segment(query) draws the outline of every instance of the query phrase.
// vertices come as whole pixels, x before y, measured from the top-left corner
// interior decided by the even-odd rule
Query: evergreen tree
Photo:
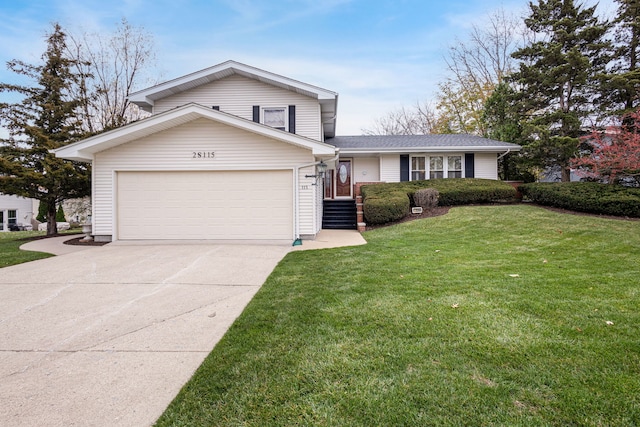
[[[516,92],[508,83],[502,82],[496,88],[484,104],[481,120],[486,131],[485,136],[495,140],[514,143],[521,145],[526,153],[528,141],[523,136],[523,128],[520,115],[513,101]],[[516,180],[533,181],[533,175],[528,171],[529,165],[526,158],[520,153],[508,153],[499,165],[499,171],[501,179],[508,180]]]
[[[583,126],[596,110],[592,102],[598,93],[598,77],[604,73],[610,44],[604,38],[608,25],[599,21],[595,14],[595,7],[585,8],[581,5],[576,6],[572,0],[539,0],[537,4],[530,2],[530,16],[524,22],[533,35],[533,41],[513,54],[514,58],[520,60],[519,69],[509,77],[517,89],[516,98],[520,110],[525,115],[524,132],[531,139],[528,152],[532,159],[541,167],[561,166],[563,182],[570,179],[569,161],[576,153]]]
[[[56,212],[56,222],[66,222],[66,219],[62,204],[60,204]]]
[[[612,116],[624,115],[625,120],[630,120],[629,113],[634,112],[640,107],[640,71],[639,67],[640,57],[640,0],[615,0],[619,4],[617,16],[613,22],[614,26],[613,55],[611,60],[609,73],[605,75],[603,79],[602,104],[605,115]],[[628,124],[636,124],[631,120]]]
[[[22,100],[16,103],[0,103],[0,120],[5,123],[9,134],[8,138],[0,140],[0,192],[36,199],[47,204],[47,235],[57,234],[56,206],[66,199],[87,196],[90,191],[90,172],[86,164],[56,158],[49,150],[61,147],[82,137],[76,113],[79,102],[70,95],[79,77],[72,72],[74,61],[66,57],[66,35],[58,24],[53,24],[53,30],[47,37],[47,48],[43,56],[44,65],[32,65],[16,60],[8,62],[8,68],[17,74],[27,76],[38,83],[33,87],[4,83],[0,83],[0,91],[22,94]]]

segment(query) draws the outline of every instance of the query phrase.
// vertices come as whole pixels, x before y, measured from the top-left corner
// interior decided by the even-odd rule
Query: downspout
[[[294,215],[294,225],[295,239],[292,245],[293,246],[303,245],[300,238],[299,225],[299,221],[300,213],[298,189],[299,189],[299,169],[320,164],[321,162],[325,162],[322,158],[321,160],[306,164],[299,165],[294,167],[294,186],[295,184],[294,199],[295,206]],[[335,161],[339,158],[339,154],[336,154],[336,156],[332,158],[326,160],[327,163]]]
[[[497,160],[499,160],[503,158],[505,156],[511,152],[511,149],[508,149],[506,152],[497,157]]]

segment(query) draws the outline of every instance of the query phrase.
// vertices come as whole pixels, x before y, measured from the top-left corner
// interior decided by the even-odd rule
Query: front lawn
[[[455,207],[446,215],[365,232],[368,246],[289,253],[157,423],[161,426],[289,426],[293,425],[334,426],[471,426],[488,425],[523,426],[628,426],[640,424],[640,222],[561,214],[527,205]]]
[[[0,232],[0,268],[22,263],[53,256],[52,254],[29,251],[23,251],[19,249],[21,245],[28,242],[30,238],[34,238],[44,236],[46,232],[32,231],[20,231],[16,232]]]

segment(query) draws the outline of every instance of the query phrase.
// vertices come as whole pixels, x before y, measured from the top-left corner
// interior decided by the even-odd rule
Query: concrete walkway
[[[61,244],[67,237],[34,241],[28,244],[29,249],[53,253],[72,249],[73,253],[0,269],[0,426],[148,426],[157,419],[259,289],[278,262],[290,251],[366,243],[358,232],[322,232],[314,242],[305,241],[302,246],[218,245],[142,245],[70,246]]]
[[[290,247],[294,251],[332,248],[350,246],[364,245],[366,242],[360,233],[354,230],[321,230],[314,240],[303,240],[301,245]],[[35,240],[21,245],[20,249],[24,250],[50,253],[56,255],[62,255],[85,250],[98,247],[97,246],[79,245],[68,245],[63,242],[80,237],[78,235],[65,236]],[[153,242],[144,242],[143,245],[153,245]],[[207,244],[199,242],[198,244]]]

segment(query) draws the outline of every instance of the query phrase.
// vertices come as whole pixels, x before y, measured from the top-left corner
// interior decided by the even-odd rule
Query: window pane
[[[438,179],[443,178],[443,172],[441,171],[432,171],[434,170],[430,171],[430,179]]]
[[[285,126],[285,108],[273,108],[271,109],[263,109],[264,124],[272,127],[284,130]]]
[[[418,180],[424,180],[425,178],[425,172],[423,171],[413,171],[411,180],[413,181]]]
[[[8,213],[8,224],[11,225],[16,224],[17,220],[17,211],[15,210],[9,210]]]
[[[425,167],[425,158],[423,157],[412,157],[412,170],[419,170],[424,171]]]
[[[442,156],[439,156],[435,157],[430,157],[430,167],[431,171],[442,171],[443,169],[443,158]]]
[[[4,230],[4,211],[0,211],[0,230]]]
[[[456,170],[454,171],[462,170],[462,163],[461,156],[449,156],[448,159],[448,170]]]
[[[460,171],[455,171],[449,170],[448,173],[448,178],[462,178],[462,172]]]

